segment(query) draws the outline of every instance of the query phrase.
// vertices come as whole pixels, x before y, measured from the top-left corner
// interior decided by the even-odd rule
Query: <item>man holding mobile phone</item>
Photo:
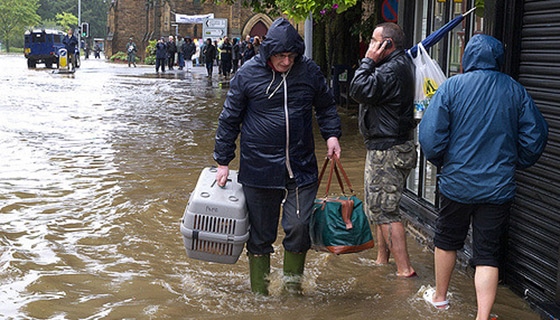
[[[351,83],[350,94],[353,99],[360,103],[359,116],[359,127],[365,141],[367,152],[364,177],[366,209],[370,218],[376,226],[377,248],[376,264],[389,264],[390,253],[393,255],[397,268],[397,276],[406,278],[416,276],[416,272],[411,265],[407,249],[405,229],[401,221],[399,206],[406,179],[411,170],[416,166],[417,158],[416,146],[413,140],[413,133],[416,123],[413,117],[415,86],[413,63],[403,49],[404,33],[397,24],[387,22],[379,25],[375,28],[367,51]]]

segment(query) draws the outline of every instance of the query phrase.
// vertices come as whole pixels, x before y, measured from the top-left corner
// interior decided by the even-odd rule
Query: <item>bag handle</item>
[[[417,44],[418,48],[417,55],[416,59],[423,65],[425,65],[427,64],[427,60],[431,58],[428,53],[424,46],[423,46],[421,42]]]
[[[341,164],[340,160],[336,154],[332,154],[331,160],[327,156],[320,172],[318,185],[319,187],[322,180],[328,164],[330,163],[329,175],[328,177],[325,195],[328,196],[332,180],[333,172],[336,174],[337,180],[343,194],[346,194],[344,184],[341,178],[340,173],[341,172],[345,182],[349,189],[352,194],[355,194],[351,183],[346,173]]]

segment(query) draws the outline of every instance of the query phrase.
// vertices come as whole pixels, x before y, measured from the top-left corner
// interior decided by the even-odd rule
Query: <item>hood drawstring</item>
[[[286,145],[285,149],[286,157],[286,167],[290,178],[293,179],[295,176],[291,167],[290,152],[290,123],[289,119],[288,100],[288,95],[287,90],[288,90],[286,78],[289,72],[289,69],[288,72],[282,74],[283,79],[281,83],[283,83],[284,87],[284,108],[286,128]]]
[[[285,82],[288,75],[291,69],[286,72],[281,74],[282,80],[278,85],[268,97],[268,99],[271,99],[274,95]],[[269,91],[273,84],[275,80],[276,71],[273,70],[273,76],[271,81],[267,88],[265,93],[268,95],[269,93]]]
[[[300,216],[300,212],[299,193],[299,187],[296,186],[295,193],[296,191],[296,214],[299,219]],[[282,209],[287,199],[287,198],[289,194],[289,189],[285,188],[285,195],[281,203]]]

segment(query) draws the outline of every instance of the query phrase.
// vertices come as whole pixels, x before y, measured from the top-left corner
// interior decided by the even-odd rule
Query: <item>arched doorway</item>
[[[258,36],[262,39],[263,39],[263,36],[267,34],[268,28],[262,21],[258,21],[251,29],[252,30],[248,33],[251,37]]]
[[[251,37],[258,36],[262,39],[262,38],[267,32],[270,26],[273,22],[271,18],[265,14],[259,13],[250,18],[244,25],[242,33],[243,37],[250,35]]]

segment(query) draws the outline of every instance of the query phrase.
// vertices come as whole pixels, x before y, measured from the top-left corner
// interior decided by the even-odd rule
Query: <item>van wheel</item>
[[[30,59],[27,60],[28,68],[36,68],[36,62],[34,60]]]

